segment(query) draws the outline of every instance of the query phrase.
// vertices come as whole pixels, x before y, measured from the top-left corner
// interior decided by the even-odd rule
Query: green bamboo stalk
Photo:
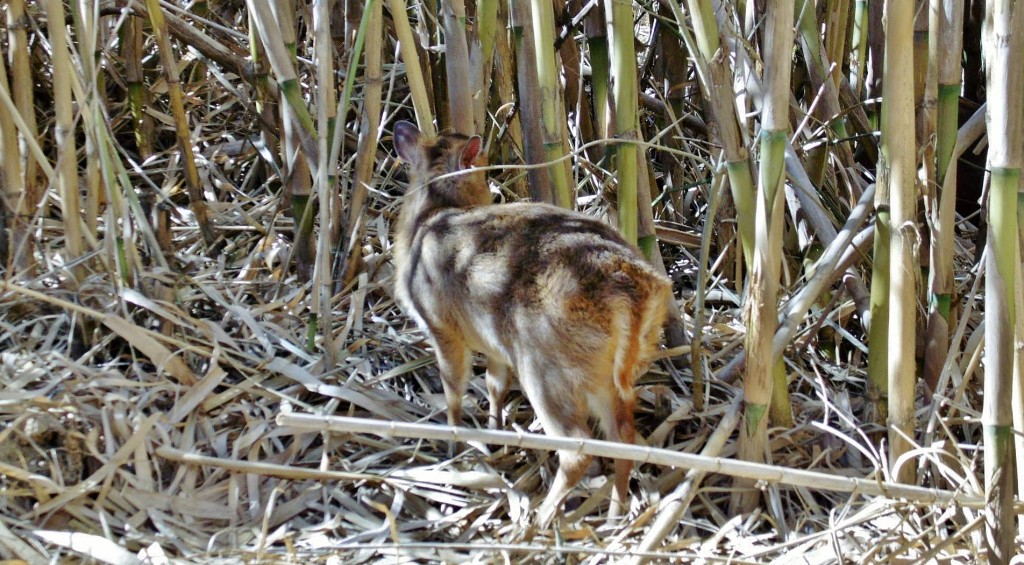
[[[569,162],[563,159],[568,142],[564,136],[566,116],[562,103],[560,80],[560,69],[556,60],[553,41],[555,37],[551,0],[532,0],[531,12],[533,28],[534,51],[536,58],[536,69],[538,77],[542,143],[552,185],[554,203],[565,208],[574,208],[574,199],[571,189]],[[632,4],[623,0],[629,15],[629,46],[632,53]],[[636,111],[635,95],[628,103]],[[631,177],[636,182],[635,162]],[[622,187],[620,183],[620,207],[622,198]],[[633,221],[635,242],[635,207]],[[635,184],[632,197],[635,203]],[[629,81],[624,76],[622,81]],[[635,157],[635,146],[632,150]]]
[[[207,208],[200,182],[193,152],[189,126],[183,103],[183,95],[178,77],[179,73],[177,62],[171,47],[166,23],[158,0],[146,0],[147,9],[163,67],[168,93],[168,99],[175,124],[175,131],[182,158],[182,165],[191,207],[206,245],[212,245],[216,238],[208,217]]]
[[[754,462],[763,462],[767,438],[768,411],[775,379],[776,357],[773,353],[773,341],[778,325],[778,296],[782,258],[783,206],[783,189],[786,144],[788,139],[791,62],[793,40],[794,0],[780,0],[769,5],[766,15],[767,26],[762,52],[765,58],[764,84],[766,93],[762,107],[762,125],[760,137],[760,157],[756,206],[755,242],[748,295],[745,309],[747,330],[746,337],[747,364],[744,376],[744,410],[738,449],[739,459]],[[757,506],[761,491],[754,489],[750,481],[736,480],[730,506],[732,512],[747,513]]]
[[[315,140],[317,133],[311,116],[306,107],[293,63],[294,56],[286,46],[282,36],[283,30],[267,2],[256,0],[247,0],[252,22],[257,31],[285,102],[289,105],[298,126],[296,133],[311,167],[315,169],[319,166],[320,156],[317,151],[317,144]]]
[[[142,19],[133,15],[126,20],[123,33],[122,54],[121,58],[125,67],[125,81],[128,94],[129,110],[132,117],[132,127],[138,152],[145,159],[153,153],[152,141],[153,123],[152,119],[145,111],[149,92],[144,83],[144,74],[142,66],[143,46]]]
[[[73,121],[72,96],[72,85],[73,73],[68,45],[63,4],[60,0],[46,0],[44,4],[48,25],[48,33],[52,51],[55,125],[54,132],[57,155],[58,171],[56,179],[60,199],[65,241],[69,262],[75,261],[82,256],[85,250],[85,229],[82,224],[82,215],[79,193],[76,144]],[[72,276],[81,283],[85,268],[79,264],[71,269]]]
[[[639,119],[637,112],[638,95],[632,9],[632,2],[628,0],[604,0],[610,46],[612,91],[615,118],[613,136],[628,142],[615,144],[615,168],[618,179],[618,210],[619,228],[627,242],[637,243],[638,226],[636,185],[637,175],[637,146],[628,141],[640,140]]]
[[[408,17],[406,5],[402,0],[388,0],[391,15],[395,25],[395,30],[401,56],[416,116],[417,125],[424,136],[431,137],[436,135],[431,108],[422,69],[416,49],[416,44]]]
[[[745,262],[749,267],[753,256],[755,213],[754,188],[751,159],[742,141],[732,87],[732,73],[728,66],[729,56],[725,45],[720,45],[718,28],[711,3],[694,0],[686,0],[691,12],[694,33],[692,38],[685,30],[686,19],[678,3],[674,0],[668,1],[688,49],[693,57],[705,96],[718,127],[717,133],[726,153],[726,169],[729,175],[730,187],[736,209],[737,221]]]
[[[797,22],[804,59],[815,91],[821,90],[821,95],[814,108],[814,116],[829,127],[833,139],[846,140],[850,138],[839,102],[838,85],[838,73],[829,74],[829,69],[835,61],[829,60],[821,41],[813,2],[805,0],[800,8]],[[832,147],[842,164],[848,167],[854,164],[853,154],[848,144],[840,143]],[[808,171],[818,186],[823,186],[822,182],[824,171]],[[825,165],[825,160],[821,160],[821,164]]]
[[[1016,314],[1015,289],[1018,284],[1015,274],[1019,253],[1018,196],[1021,180],[1024,104],[1024,5],[1012,0],[992,0],[988,2],[983,37],[986,59],[986,90],[988,94],[988,160],[991,173],[989,200],[989,224],[985,255],[985,371],[982,419],[987,507],[985,513],[986,532],[985,543],[990,563],[1008,563],[1014,555],[1013,470],[1012,385],[1015,345],[1021,336],[1014,336]]]
[[[853,91],[858,98],[862,95],[865,73],[866,73],[868,36],[867,30],[868,20],[868,0],[855,0],[854,5],[852,45],[852,51],[854,55],[851,66],[850,83]]]
[[[886,6],[887,22],[885,44],[882,121],[882,167],[889,170],[892,228],[890,235],[889,323],[888,348],[889,430],[889,462],[894,465],[910,448],[915,432],[914,412],[915,358],[915,317],[917,309],[916,281],[918,268],[914,250],[919,240],[916,230],[916,146],[914,137],[913,44],[914,6],[901,0],[890,0]],[[900,482],[913,483],[917,471],[913,465],[901,465],[894,477]]]
[[[950,167],[958,133],[958,120],[963,32],[963,0],[943,0],[936,14],[937,22],[935,37],[938,70],[936,140],[936,183],[940,188],[937,206],[933,206],[930,221],[932,236],[929,284],[929,302],[924,369],[924,378],[931,392],[936,392],[941,370],[949,348],[950,314],[954,288],[954,229],[956,192],[955,163]],[[952,171],[953,179],[948,176],[947,171]]]

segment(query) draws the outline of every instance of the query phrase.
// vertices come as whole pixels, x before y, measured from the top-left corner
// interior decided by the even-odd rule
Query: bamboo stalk
[[[490,101],[491,78],[494,62],[498,17],[498,8],[499,2],[495,0],[477,0],[476,7],[476,32],[470,46],[470,67],[472,74],[472,89],[474,113],[474,120],[477,131],[482,133],[486,124],[488,102]]]
[[[914,136],[913,45],[913,4],[899,0],[890,0],[886,5],[887,23],[885,45],[882,121],[882,167],[890,170],[889,183],[891,200],[892,228],[890,235],[891,260],[890,265],[888,354],[889,424],[889,462],[893,465],[911,449],[915,431],[914,405],[915,367],[915,318],[917,310],[916,273],[918,268],[914,250],[920,239],[916,226],[916,154]],[[914,483],[916,472],[914,465],[904,465],[893,469],[896,481]]]
[[[175,124],[175,128],[190,205],[203,238],[208,247],[217,239],[208,216],[207,205],[203,193],[193,152],[188,118],[184,109],[183,94],[180,86],[178,65],[171,47],[166,23],[158,0],[145,0],[154,35],[159,47],[159,52],[167,86],[168,98]]]
[[[96,41],[98,32],[96,22],[98,5],[94,2],[81,0],[69,3],[77,39],[82,82],[83,99],[79,101],[80,106],[87,108],[91,112],[96,110],[97,100],[101,87],[99,77],[96,72]],[[86,130],[84,138],[85,170],[83,218],[88,239],[96,238],[99,210],[102,198],[103,188],[100,183],[100,175],[95,135]]]
[[[272,11],[267,2],[254,0],[246,0],[249,11],[280,89],[282,97],[289,106],[298,125],[296,131],[311,168],[316,169],[319,165],[320,160],[315,139],[316,133],[313,120],[307,109],[293,64],[294,57],[286,46],[282,36],[282,29],[278,22],[278,18]]]
[[[65,240],[69,263],[81,257],[85,251],[85,229],[82,224],[82,214],[80,202],[77,163],[77,146],[74,133],[71,83],[74,78],[68,46],[63,5],[61,0],[46,0],[44,4],[48,23],[48,31],[52,52],[55,124],[54,131],[57,155],[58,171],[56,179],[60,200]],[[84,268],[80,263],[71,268],[71,273],[78,283],[83,282]]]
[[[14,124],[10,109],[6,104],[0,104],[0,221],[7,225],[0,225],[0,265],[6,272],[21,271],[24,260],[17,257],[24,255],[18,253],[18,243],[28,238],[27,216],[22,213],[25,203],[24,185],[16,126]],[[6,98],[10,98],[5,57],[0,56],[0,89]],[[8,225],[11,235],[8,241],[7,230]]]
[[[957,139],[962,46],[963,40],[963,0],[943,0],[937,12],[937,28],[934,34],[938,69],[936,139],[936,182],[939,187],[938,202],[932,207],[930,221],[932,238],[929,280],[929,303],[924,365],[924,379],[931,392],[935,393],[942,366],[949,349],[950,316],[954,287],[954,247],[956,187],[955,161],[950,168]]]
[[[335,208],[337,203],[331,181],[334,174],[334,160],[329,158],[316,167],[313,179],[313,195],[319,202],[319,215],[320,227],[312,276],[313,286],[311,313],[312,325],[307,331],[311,334],[316,330],[320,331],[324,365],[327,370],[333,370],[339,361],[339,355],[333,335],[333,312],[331,307],[333,263],[333,229],[332,222],[337,216]],[[317,130],[318,155],[329,155],[335,96],[333,70],[333,59],[328,0],[315,0],[313,4],[313,21],[314,49],[317,55],[316,79],[317,89]],[[350,68],[354,67],[354,60],[360,55],[351,52]],[[346,78],[347,83],[355,79],[350,73]],[[306,214],[312,216],[312,211],[306,210]],[[314,323],[319,327],[312,327]]]
[[[29,54],[24,0],[9,0],[7,4],[8,26],[8,54],[10,61],[11,94],[16,110],[8,109],[13,117],[14,112],[27,128],[22,131],[16,147],[24,160],[20,178],[9,176],[4,180],[9,184],[9,190],[22,190],[17,207],[14,211],[18,218],[13,222],[11,242],[12,248],[12,266],[29,275],[35,268],[34,248],[35,244],[25,225],[38,209],[42,199],[42,191],[39,185],[39,161],[31,148],[39,138],[34,105],[34,82]]]
[[[771,483],[821,490],[855,493],[864,496],[881,496],[923,505],[956,505],[966,508],[982,508],[985,502],[982,496],[961,491],[950,491],[914,486],[868,478],[845,477],[831,472],[819,472],[680,452],[672,450],[592,439],[570,438],[514,431],[505,431],[338,416],[327,416],[281,412],[276,418],[277,425],[303,432],[332,432],[370,434],[382,437],[401,437],[496,444],[528,449],[567,450],[595,456],[630,460],[641,463],[671,466]]]
[[[736,209],[738,229],[745,260],[749,264],[753,255],[755,214],[754,188],[750,156],[742,142],[732,88],[732,74],[728,66],[729,55],[726,48],[720,45],[719,34],[711,4],[694,0],[686,0],[692,16],[694,35],[693,39],[684,29],[686,20],[677,0],[668,1],[690,53],[694,58],[701,84],[717,125],[717,133],[726,153],[726,167],[729,177],[730,187]]]
[[[364,47],[365,55],[363,104],[360,119],[358,147],[355,164],[355,170],[348,216],[346,237],[343,245],[348,245],[347,264],[344,274],[344,285],[348,285],[358,273],[361,256],[363,234],[365,230],[364,210],[368,188],[373,181],[372,176],[379,139],[378,132],[380,124],[383,81],[382,76],[383,21],[381,1],[374,1],[365,14],[369,20]]]
[[[854,55],[851,66],[850,81],[851,88],[858,99],[862,93],[867,65],[867,57],[868,35],[867,29],[868,23],[868,0],[854,0],[854,6],[852,44],[851,48]]]
[[[540,89],[536,67],[535,43],[533,37],[536,32],[531,24],[532,18],[527,0],[510,0],[510,25],[514,39],[518,88],[517,94],[525,160],[529,165],[545,162],[543,138],[540,133],[542,129]],[[553,183],[550,172],[550,167],[536,167],[528,171],[530,197],[534,202],[554,203]]]
[[[1015,275],[1019,255],[1018,192],[1021,187],[1021,171],[1024,112],[1024,5],[1010,0],[992,0],[986,3],[987,10],[983,38],[986,57],[986,90],[989,96],[987,121],[989,142],[988,160],[991,171],[991,187],[989,195],[989,223],[985,257],[985,369],[982,420],[985,451],[984,456],[987,505],[985,515],[985,544],[991,563],[1008,563],[1014,555],[1014,515],[1012,511],[1014,462],[1013,458],[1012,397],[1013,358],[1019,336],[1014,335],[1016,313],[1015,290],[1020,283]]]
[[[554,203],[564,208],[574,208],[575,200],[571,190],[569,163],[558,159],[564,154],[568,143],[564,136],[566,115],[562,102],[561,89],[559,84],[561,72],[555,56],[554,47],[554,30],[552,4],[550,0],[531,0],[531,11],[536,73],[539,90],[539,104],[541,131],[541,142],[543,146],[544,156],[548,164]],[[627,4],[629,16],[629,41],[632,48],[632,15],[631,4]],[[629,104],[635,111],[635,96],[629,100]],[[631,171],[631,177],[635,183],[636,173],[635,168]],[[620,204],[622,197],[620,184]],[[633,226],[636,221],[634,213]],[[631,149],[635,153],[635,146]]]
[[[626,241],[636,244],[638,231],[637,206],[637,146],[628,141],[641,141],[637,111],[638,90],[637,85],[632,8],[632,0],[605,0],[605,7],[610,45],[612,90],[614,113],[614,126],[613,137],[628,140],[614,146],[615,156],[615,167],[618,179],[618,196],[617,200],[619,229]]]
[[[603,139],[608,137],[611,130],[611,115],[609,111],[609,90],[610,78],[609,71],[611,67],[607,29],[605,19],[603,2],[599,2],[589,13],[584,22],[592,72],[591,83],[595,112],[595,118],[598,129],[598,136]]]
[[[778,297],[782,256],[783,189],[786,145],[788,141],[791,58],[795,6],[793,0],[781,0],[769,5],[766,15],[767,28],[764,38],[765,69],[764,84],[766,93],[762,107],[761,149],[756,200],[755,241],[748,295],[745,307],[747,364],[744,376],[743,423],[740,428],[738,455],[744,461],[763,462],[767,440],[768,408],[772,397],[777,356],[773,352],[773,339],[778,327]],[[729,503],[733,513],[748,513],[757,505],[761,493],[748,481],[735,481],[736,489]]]
[[[427,89],[414,38],[406,9],[406,4],[401,0],[388,0],[391,15],[395,24],[395,29],[400,51],[417,121],[417,126],[424,135],[430,137],[436,135]]]
[[[469,69],[469,54],[465,30],[465,7],[464,0],[441,0],[440,5],[445,37],[445,63],[447,78],[449,110],[454,131],[466,135],[473,135],[477,133],[477,127],[474,123],[473,102]]]

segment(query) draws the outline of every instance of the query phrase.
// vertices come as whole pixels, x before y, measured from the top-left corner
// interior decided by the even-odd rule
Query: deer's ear
[[[421,134],[417,127],[409,121],[398,121],[394,127],[394,146],[399,156],[406,161],[413,162],[419,152],[419,145]]]
[[[473,136],[467,140],[463,148],[461,156],[461,162],[462,168],[469,168],[481,151],[482,145],[482,139],[478,136]]]

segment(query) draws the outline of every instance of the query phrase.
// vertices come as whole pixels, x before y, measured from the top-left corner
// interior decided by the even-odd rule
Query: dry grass
[[[444,401],[431,351],[391,297],[390,232],[403,181],[387,140],[380,149],[365,219],[364,270],[333,297],[331,335],[343,355],[332,369],[323,364],[320,339],[308,337],[311,283],[297,279],[289,263],[293,225],[277,178],[250,143],[257,128],[249,85],[237,76],[216,72],[186,85],[200,164],[220,245],[206,249],[186,204],[172,130],[158,118],[154,144],[163,151],[141,163],[133,151],[127,109],[114,99],[105,101],[120,159],[143,200],[156,200],[172,212],[173,248],[164,250],[172,267],[117,273],[115,241],[135,249],[145,266],[157,264],[144,236],[144,218],[132,215],[137,230],[116,241],[114,213],[100,220],[100,247],[80,262],[88,274],[77,283],[69,278],[60,217],[52,199],[31,222],[40,269],[29,277],[4,277],[0,302],[0,559],[46,562],[390,562],[616,562],[633,555],[678,562],[964,562],[981,561],[982,514],[974,505],[933,505],[912,496],[897,498],[764,481],[762,510],[744,517],[726,514],[732,479],[723,473],[697,474],[647,462],[633,472],[631,511],[621,522],[605,521],[610,485],[599,471],[584,482],[566,519],[553,531],[532,531],[528,522],[556,467],[546,452],[514,446],[305,431],[276,424],[279,413],[361,416],[387,422],[443,423]],[[867,425],[863,343],[847,296],[818,303],[786,357],[797,424],[789,429],[770,428],[770,460],[775,466],[885,481],[878,444],[885,431]],[[735,359],[744,338],[734,284],[713,271],[704,328],[712,377],[703,411],[693,409],[690,371],[661,362],[642,380],[637,422],[647,445],[729,459],[735,451]],[[973,501],[981,489],[977,313],[966,299],[956,355],[933,407],[920,403],[921,447],[905,464],[918,466],[921,486],[961,493]],[[693,311],[694,251],[682,243],[700,241],[703,218],[697,214],[692,225],[666,224],[673,242],[661,244],[685,312]],[[681,161],[682,185],[698,187],[695,210],[704,211],[708,154],[694,139],[695,158]],[[465,399],[464,426],[484,427],[486,392],[478,379]],[[527,402],[514,391],[507,406],[512,429],[540,432]],[[637,551],[667,507],[681,515],[647,553]],[[964,297],[978,296],[968,267],[973,249],[966,238],[959,247]],[[493,177],[503,190],[518,173],[504,170]],[[587,204],[596,214],[608,203],[598,197]],[[53,116],[43,114],[39,129],[49,132]],[[600,172],[580,156],[579,171]],[[404,92],[390,91],[397,113]],[[159,101],[151,113],[164,118]]]

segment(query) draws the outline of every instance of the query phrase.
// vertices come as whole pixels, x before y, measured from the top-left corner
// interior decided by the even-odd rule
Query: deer
[[[411,123],[403,121],[394,125],[394,148],[408,169],[408,185],[401,202],[394,238],[393,253],[396,302],[426,334],[436,356],[451,426],[458,425],[475,351],[487,358],[485,381],[489,406],[488,426],[495,430],[503,425],[503,404],[514,373],[546,435],[592,439],[590,420],[596,420],[607,440],[635,444],[635,383],[659,348],[662,328],[672,296],[670,280],[655,270],[613,227],[592,216],[547,204],[530,202],[493,204],[483,166],[482,138],[453,133],[428,138]],[[563,500],[585,474],[592,457],[575,451],[561,450],[553,483],[537,511],[538,524],[546,527],[560,510]],[[632,461],[614,460],[615,479],[609,518],[627,511]]]

